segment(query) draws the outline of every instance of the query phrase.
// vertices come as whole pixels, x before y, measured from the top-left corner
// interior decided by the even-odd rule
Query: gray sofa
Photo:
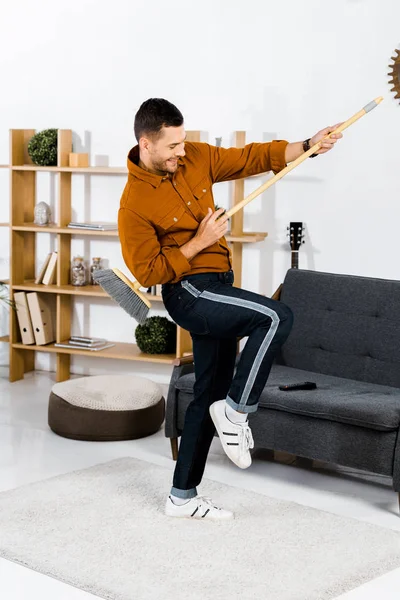
[[[393,477],[393,490],[400,492],[400,281],[395,281],[294,269],[289,269],[279,291],[281,300],[294,311],[293,329],[274,365],[261,397],[258,412],[248,415],[256,447],[286,452],[294,455],[358,469]],[[194,367],[191,356],[176,361],[172,375],[167,399],[165,433],[171,440],[173,458],[177,457],[178,439],[183,427],[186,409],[193,397]],[[310,391],[280,391],[277,385],[303,381],[315,381],[318,389]]]

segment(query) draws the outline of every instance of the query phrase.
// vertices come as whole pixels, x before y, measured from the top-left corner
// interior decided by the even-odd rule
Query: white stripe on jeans
[[[182,287],[194,296],[209,300],[215,302],[224,303],[239,306],[264,314],[271,318],[272,323],[258,351],[249,374],[240,402],[238,406],[239,410],[246,405],[261,364],[268,349],[277,331],[280,321],[277,313],[271,309],[255,302],[243,299],[227,296],[206,291],[200,292],[189,282],[184,279],[181,283]]]

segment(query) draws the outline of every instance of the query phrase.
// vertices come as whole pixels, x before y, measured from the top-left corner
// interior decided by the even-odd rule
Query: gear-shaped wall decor
[[[391,91],[395,93],[395,98],[400,100],[400,49],[395,49],[396,56],[391,57],[394,62],[393,64],[389,65],[390,71],[388,74],[391,78],[389,81],[389,84],[393,84]]]

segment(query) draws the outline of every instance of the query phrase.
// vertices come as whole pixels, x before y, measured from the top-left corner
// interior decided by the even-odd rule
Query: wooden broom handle
[[[383,97],[378,97],[363,108],[349,119],[343,123],[333,131],[328,134],[299,157],[288,165],[281,171],[258,188],[245,198],[235,205],[224,214],[229,217],[230,217],[270,187],[314,153],[321,148],[322,141],[332,135],[343,131],[379,104],[383,99]]]

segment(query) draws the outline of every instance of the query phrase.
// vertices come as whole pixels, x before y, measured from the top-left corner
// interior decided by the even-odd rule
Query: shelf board
[[[0,342],[7,342],[5,343],[9,342],[9,336],[7,335],[3,336],[0,336]]]
[[[20,343],[11,344],[13,348],[20,349],[33,350],[43,352],[57,353],[75,355],[86,355],[105,358],[140,361],[157,363],[172,364],[176,358],[175,354],[145,354],[141,352],[136,344],[124,343],[115,342],[115,346],[99,351],[94,352],[89,350],[81,349],[73,349],[57,347],[52,343],[40,346],[34,345],[27,345]]]
[[[10,225],[10,223],[6,222],[0,222],[0,227],[9,227]]]
[[[33,280],[26,280],[24,283],[11,285],[13,290],[33,291],[43,293],[65,294],[85,296],[93,296],[108,297],[105,291],[99,286],[90,285],[82,286],[74,286],[70,284],[58,286],[54,284],[50,285],[39,284],[35,284]]]
[[[63,167],[53,166],[21,165],[11,165],[9,168],[14,171],[28,171],[61,172],[92,174],[127,174],[128,172],[127,167],[109,167],[103,166],[81,167],[71,167],[67,166]]]
[[[2,168],[6,169],[7,168],[8,170],[9,166],[9,165],[0,164],[0,168]]]
[[[40,226],[33,223],[23,223],[25,224],[11,226],[14,231],[44,232],[51,233],[60,233],[72,235],[91,235],[98,236],[119,237],[118,230],[106,231],[83,230],[83,229],[63,227],[59,227],[54,222],[47,225]],[[268,236],[268,232],[249,232],[238,235],[233,235],[229,234],[225,236],[228,242],[252,243],[261,242]]]
[[[90,235],[99,236],[118,237],[118,230],[104,231],[88,230],[76,228],[62,227],[57,226],[57,224],[53,223],[48,223],[50,224],[40,226],[33,223],[25,223],[21,225],[16,225],[12,226],[12,230],[19,231],[39,232],[56,233],[60,233],[74,235]]]
[[[227,241],[230,242],[253,243],[262,241],[268,236],[267,232],[250,232],[237,235],[233,235],[229,234],[225,236]]]
[[[109,297],[109,296],[99,285],[74,286],[70,284],[60,285],[51,284],[53,285],[35,284],[33,280],[26,280],[24,283],[11,285],[13,290],[18,290],[60,294],[66,294],[82,296],[86,296]],[[162,297],[157,295],[148,294],[145,292],[141,292],[146,295],[150,302],[162,301]]]

